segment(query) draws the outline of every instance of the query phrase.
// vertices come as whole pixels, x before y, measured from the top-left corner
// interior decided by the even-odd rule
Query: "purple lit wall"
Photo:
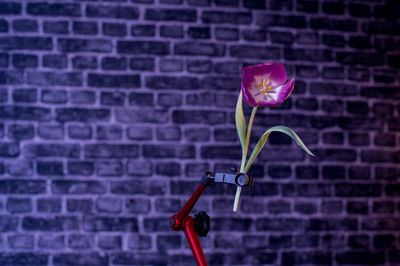
[[[122,0],[118,1],[0,1],[0,265],[195,265],[183,233],[168,230],[168,218],[176,213],[194,190],[205,171],[227,171],[234,166],[239,167],[241,153],[234,122],[234,110],[240,87],[242,66],[264,62],[281,62],[296,81],[295,90],[289,99],[277,108],[260,110],[256,116],[252,144],[268,127],[281,124],[293,128],[317,156],[313,160],[286,136],[273,133],[249,174],[255,177],[255,187],[243,191],[238,214],[232,212],[235,187],[215,184],[207,190],[196,206],[195,211],[206,210],[211,217],[211,232],[201,240],[210,265],[322,265],[356,264],[400,265],[400,74],[400,6],[394,1],[212,0]]]

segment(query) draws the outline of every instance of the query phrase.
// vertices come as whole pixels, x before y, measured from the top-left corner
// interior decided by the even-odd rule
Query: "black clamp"
[[[244,173],[229,174],[227,173],[216,173],[214,179],[215,177],[215,182],[225,183],[234,184],[241,187],[247,186],[249,187],[253,187],[254,181],[254,179],[253,178],[248,176]]]

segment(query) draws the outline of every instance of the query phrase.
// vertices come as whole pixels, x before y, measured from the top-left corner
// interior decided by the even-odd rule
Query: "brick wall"
[[[398,181],[400,170],[400,70],[399,6],[394,1],[372,0],[359,1],[249,0],[123,0],[114,2],[74,1],[0,1],[0,265],[193,265],[194,261],[183,234],[168,230],[168,218],[179,209],[196,187],[204,171],[226,171],[240,163],[240,147],[234,123],[234,109],[240,86],[241,70],[244,65],[271,61],[284,63],[291,77],[296,77],[296,87],[291,97],[280,107],[260,111],[256,116],[252,144],[270,126],[282,124],[293,128],[316,155],[315,160],[309,157],[285,136],[273,134],[251,170],[251,175],[255,177],[255,188],[243,191],[239,213],[232,212],[235,187],[216,184],[208,189],[194,209],[207,211],[212,218],[212,231],[202,242],[209,265],[374,264],[389,265],[400,264],[400,185]]]

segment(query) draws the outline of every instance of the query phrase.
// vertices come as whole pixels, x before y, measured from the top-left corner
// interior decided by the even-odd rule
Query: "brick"
[[[69,32],[69,30],[68,25],[69,25],[68,21],[44,21],[43,24],[43,30],[45,33],[56,34],[68,34]]]
[[[109,259],[108,255],[96,253],[94,252],[76,253],[69,252],[67,253],[54,254],[53,260],[54,264],[59,265],[75,265],[79,264],[88,265],[108,265],[109,261]]]
[[[60,16],[77,17],[81,16],[81,12],[80,11],[81,9],[79,4],[68,4],[70,3],[65,4],[55,3],[54,4],[46,3],[40,2],[42,3],[28,3],[27,8],[27,12],[29,15],[42,16]]]
[[[18,15],[21,13],[22,7],[20,3],[6,2],[2,2],[4,3],[0,3],[0,14],[5,15]]]
[[[10,59],[9,55],[5,53],[1,53],[0,56],[0,67],[7,67],[9,64],[9,57]]]
[[[248,8],[261,9],[265,9],[266,7],[265,1],[249,0],[245,0],[244,3],[244,7]]]
[[[129,54],[147,54],[164,55],[169,54],[169,43],[167,42],[151,41],[118,41],[117,44],[117,49],[118,53]]]
[[[96,22],[90,22],[74,21],[72,25],[73,33],[77,34],[86,35],[97,35],[98,31],[98,27]]]
[[[348,231],[357,230],[357,221],[356,219],[344,218],[346,219],[338,218],[322,218],[324,219],[314,218],[316,219],[311,219],[309,225],[309,230],[316,231],[340,231],[344,230]]]
[[[80,154],[80,144],[67,144],[47,143],[29,143],[24,146],[23,151],[26,157],[36,158],[39,157],[61,157],[74,158],[78,158]]]
[[[332,254],[329,252],[324,252],[310,251],[308,252],[284,252],[282,255],[282,263],[286,265],[305,264],[331,264],[332,260]]]
[[[369,34],[378,34],[394,35],[398,34],[398,30],[396,24],[391,21],[377,21],[375,22],[366,22],[361,25],[362,31]]]
[[[362,87],[361,90],[361,96],[367,97],[370,98],[385,98],[400,99],[400,94],[399,87]]]
[[[126,96],[124,92],[116,91],[112,92],[101,92],[100,98],[100,102],[102,105],[113,106],[124,106]]]
[[[78,212],[87,213],[91,212],[93,205],[93,203],[91,199],[67,199],[66,203],[67,205],[67,211],[70,212]]]
[[[157,235],[157,240],[156,245],[157,243],[157,249],[160,250],[179,249],[181,245],[181,240],[180,236],[167,236],[159,235],[158,237]]]
[[[348,252],[343,252],[337,253],[335,257],[337,262],[341,264],[372,264],[370,265],[377,264],[381,264],[385,262],[385,257],[383,252],[373,252],[367,251],[369,252],[359,251],[346,251]]]
[[[183,28],[182,26],[174,25],[162,25],[160,28],[160,36],[162,37],[179,38],[183,38],[184,34]]]
[[[242,36],[244,40],[250,41],[265,42],[267,39],[267,33],[266,31],[261,29],[259,30],[249,30],[245,29],[247,30],[242,30]]]
[[[362,81],[368,81],[369,79],[369,74],[370,76],[368,69],[364,69],[355,67],[350,67],[349,72],[349,76],[347,77],[351,80]]]
[[[101,39],[83,39],[61,38],[57,40],[57,45],[58,49],[62,52],[91,52],[108,53],[112,51],[112,45],[111,40]]]
[[[116,120],[123,123],[141,122],[146,123],[166,123],[168,120],[168,113],[163,110],[160,110],[148,109],[144,112],[143,110],[125,109],[117,109],[116,112]]]
[[[352,214],[367,214],[369,213],[368,202],[353,201],[349,201],[348,203],[347,201],[347,208],[346,206],[347,213]]]
[[[154,59],[152,58],[132,58],[130,61],[130,69],[134,70],[149,71],[153,71],[155,67]]]
[[[324,67],[323,69],[322,76],[326,79],[336,79],[343,80],[344,78],[344,68],[342,67]]]
[[[83,126],[73,125],[68,127],[68,134],[69,138],[74,139],[90,139],[92,135],[92,128],[89,126]]]
[[[187,68],[188,72],[193,73],[207,73],[211,71],[211,62],[207,60],[188,60],[187,63]]]
[[[0,32],[8,32],[9,24],[6,20],[2,19],[0,19]]]
[[[102,26],[102,33],[107,36],[118,37],[122,37],[126,36],[127,32],[127,30],[125,24],[119,23],[103,23]]]
[[[179,163],[171,162],[161,162],[156,164],[156,174],[162,176],[170,176],[172,177],[177,176],[181,176],[180,165]]]
[[[42,102],[46,103],[59,104],[66,103],[67,101],[67,92],[63,90],[42,90],[41,99]]]
[[[380,150],[362,150],[361,153],[361,160],[365,162],[399,162],[400,158],[396,152]]]
[[[49,256],[48,254],[28,252],[17,252],[13,251],[15,252],[1,252],[0,255],[0,263],[4,265],[24,265],[22,264],[29,265],[47,265],[47,264],[49,260]]]
[[[17,19],[19,20],[14,20],[12,23],[12,25],[14,32],[37,32],[38,30],[38,26],[37,22],[33,20],[23,19]]]
[[[330,180],[345,179],[345,168],[341,166],[324,166],[323,169],[322,174],[324,179]]]
[[[271,10],[292,10],[293,6],[293,1],[289,0],[271,0],[269,4]]]
[[[343,206],[342,202],[340,201],[323,201],[321,204],[321,211],[322,213],[333,214],[337,214],[342,212]]]
[[[9,158],[16,157],[19,155],[20,151],[19,144],[17,143],[5,142],[1,142],[0,145],[0,157],[4,157]]]
[[[127,213],[136,213],[147,214],[150,212],[151,208],[151,204],[150,200],[146,199],[143,199],[138,198],[134,199],[130,199],[126,200],[125,204],[125,208]]]
[[[67,67],[68,65],[67,57],[63,55],[44,55],[42,58],[42,63],[44,67],[47,67],[57,69],[62,69]]]
[[[394,83],[396,78],[396,73],[392,71],[379,70],[375,70],[377,71],[374,71],[374,80],[375,82],[388,83]]]
[[[226,115],[224,112],[214,111],[180,111],[178,110],[173,112],[173,119],[174,123],[183,124],[189,124],[193,123],[198,124],[218,124],[225,123],[226,119]]]
[[[106,188],[104,184],[100,182],[96,181],[82,181],[62,180],[54,180],[51,184],[51,189],[54,195],[55,194],[102,194],[106,192]]]
[[[94,238],[88,235],[76,234],[71,234],[73,235],[69,235],[68,237],[67,244],[68,242],[68,247],[72,249],[89,249],[93,246]]]
[[[0,48],[7,50],[51,50],[53,46],[52,43],[52,39],[50,38],[36,37],[1,37],[0,40]]]
[[[60,213],[61,211],[62,206],[62,202],[60,198],[41,198],[37,200],[37,208],[38,212],[47,213]]]
[[[64,241],[65,237],[61,235],[62,236],[45,235],[41,235],[40,237],[39,235],[38,246],[39,248],[44,249],[49,249],[60,250],[64,248],[65,248],[65,246]]]
[[[319,38],[320,40],[318,33],[298,33],[296,36],[295,41],[296,43],[312,45],[315,44],[319,44]]]
[[[191,145],[172,145],[167,144],[169,145],[157,145],[159,146],[151,145],[144,145],[143,148],[143,153],[144,157],[149,158],[194,158],[195,156],[195,147]]]
[[[373,204],[373,211],[374,213],[378,213],[385,214],[383,213],[390,214],[394,213],[395,208],[394,203],[393,201],[374,201]]]
[[[139,140],[147,140],[152,139],[152,134],[153,136],[152,129],[149,127],[140,127],[136,126],[134,127],[129,127],[126,134],[127,134],[128,139]]]
[[[27,213],[32,211],[32,204],[31,199],[27,198],[15,198],[9,197],[7,200],[6,204],[6,208],[8,212],[13,213]]]
[[[351,248],[360,249],[368,249],[370,244],[370,237],[367,235],[350,235],[348,238],[348,244]]]
[[[39,125],[38,132],[39,137],[45,139],[62,139],[64,134],[63,133],[63,127],[59,125],[47,125],[43,124],[45,125]]]
[[[344,134],[340,132],[328,132],[323,134],[323,142],[327,144],[343,144],[344,140]]]
[[[256,226],[257,230],[261,230],[264,231],[266,230],[283,231],[301,230],[303,229],[305,225],[305,221],[303,220],[292,218],[279,218],[275,219],[263,218],[258,218],[256,221]]]
[[[85,13],[87,17],[109,18],[126,19],[138,19],[139,15],[139,9],[135,7],[125,6],[120,5],[116,6],[96,5],[87,5],[86,8]]]
[[[166,192],[166,183],[164,182],[159,181],[155,182],[147,180],[145,181],[139,180],[141,181],[129,181],[111,182],[111,190],[110,188],[111,193],[124,195],[127,194],[137,194],[154,195],[158,195],[165,194]]]
[[[373,43],[373,47],[378,50],[383,51],[388,51],[395,50],[397,46],[396,47],[396,43],[393,39],[389,38],[375,38]]]
[[[96,131],[96,136],[98,140],[118,140],[122,138],[122,128],[119,126],[115,125],[112,125],[108,126],[97,126]]]
[[[147,76],[145,79],[145,86],[152,89],[166,89],[170,90],[172,89],[181,91],[182,90],[195,89],[199,87],[199,83],[197,79],[197,78],[188,77],[156,76]]]
[[[307,215],[312,214],[317,212],[317,208],[316,204],[314,204],[310,202],[296,202],[294,208],[295,212],[302,214],[303,214]]]
[[[385,180],[396,180],[398,176],[398,170],[394,167],[376,167],[375,170],[375,175],[376,179]]]
[[[352,179],[370,179],[371,175],[371,172],[369,168],[367,167],[355,166],[353,166],[349,168],[349,178]]]
[[[292,44],[294,40],[294,38],[292,34],[288,32],[271,32],[270,34],[272,43],[290,44]]]
[[[350,36],[349,41],[349,46],[354,48],[363,49],[367,49],[371,48],[371,41],[369,36]]]
[[[395,136],[391,134],[380,133],[376,133],[374,139],[375,146],[376,145],[381,146],[395,146]]]
[[[98,176],[107,177],[118,177],[123,175],[123,166],[121,162],[119,161],[99,161],[97,164],[97,174]]]
[[[117,250],[121,249],[122,245],[122,240],[121,236],[100,236],[98,239],[98,245],[101,249],[108,250]]]
[[[327,14],[333,14],[340,15],[344,14],[345,8],[345,4],[339,1],[330,1],[328,2],[323,2],[322,5],[322,11]]]
[[[208,27],[189,27],[187,31],[187,35],[191,38],[198,39],[210,39],[211,34],[210,32],[210,28]]]
[[[33,174],[33,162],[29,160],[15,160],[11,162],[10,162],[5,165],[6,169],[6,172],[12,176],[26,176],[24,177],[32,176]],[[3,171],[4,173],[4,168]]]
[[[169,126],[167,127],[157,127],[156,130],[156,138],[159,140],[171,141],[176,140],[180,140],[181,136],[180,129],[177,127]]]
[[[317,13],[318,11],[319,4],[318,1],[312,0],[298,0],[297,3],[297,11],[309,13]]]
[[[293,28],[305,28],[306,26],[306,20],[305,16],[291,15],[292,16],[274,15],[269,15],[260,14],[260,15],[256,17],[256,25],[261,26],[275,26]]]
[[[339,63],[355,65],[362,64],[360,65],[375,66],[383,65],[384,63],[384,58],[382,55],[374,53],[370,53],[350,52],[338,52],[337,55],[337,60]]]
[[[75,216],[56,216],[47,218],[43,217],[29,216],[25,216],[22,221],[22,226],[24,230],[29,231],[48,231],[59,232],[65,230],[78,230],[79,228],[78,218]]]
[[[215,56],[222,56],[225,54],[226,46],[221,44],[208,43],[192,42],[179,42],[181,43],[176,43],[174,46],[174,54],[181,55],[194,55]]]
[[[37,98],[37,89],[16,89],[12,91],[12,95],[13,101],[19,103],[17,102],[23,103],[23,102],[27,103],[31,103],[36,102]]]
[[[345,47],[346,42],[344,37],[340,35],[324,34],[322,37],[322,43],[328,46],[337,47]]]
[[[77,56],[72,58],[72,62],[74,70],[75,69],[93,69],[97,68],[97,59],[96,57],[88,56]]]
[[[188,4],[190,5],[197,6],[210,6],[211,2],[210,0],[188,0]]]
[[[140,85],[140,79],[138,75],[115,75],[93,74],[89,74],[88,77],[88,85],[91,87],[100,87],[105,88],[103,87],[120,88],[138,88]]]
[[[63,167],[63,163],[59,161],[38,161],[36,165],[36,167],[38,175],[47,176],[63,176],[64,174]]]
[[[145,20],[156,21],[175,21],[190,22],[194,22],[198,19],[197,18],[196,10],[190,9],[159,9],[147,8],[144,16]]]
[[[131,35],[133,36],[150,37],[154,37],[155,35],[156,30],[154,25],[133,25],[131,28]]]
[[[83,83],[83,81],[81,73],[73,72],[58,73],[50,72],[28,72],[27,75],[27,82],[28,84],[37,85],[52,86],[56,85],[65,86],[81,86]]]
[[[138,254],[135,252],[119,252],[115,254],[114,254],[112,258],[111,259],[112,263],[116,264],[135,265],[141,264],[144,265],[151,265],[164,264],[167,260],[167,255],[158,253],[142,253]]]
[[[195,142],[198,141],[208,141],[210,138],[210,133],[209,129],[205,128],[188,128],[190,129],[186,129],[184,135],[185,135],[185,139],[191,141]]]
[[[352,129],[356,128],[361,129],[361,128],[366,129],[377,129],[382,127],[382,121],[372,118],[373,119],[369,118],[367,119],[364,117],[339,117],[338,120],[338,124],[340,128],[348,129]]]
[[[341,197],[379,197],[381,194],[381,185],[379,184],[364,184],[344,183],[338,183],[334,185],[335,189],[335,195]]]
[[[146,235],[139,235],[135,234],[130,236],[128,241],[129,245],[129,248],[136,250],[139,250],[150,249],[151,247],[152,240],[150,236]]]
[[[89,176],[93,174],[94,168],[93,162],[87,161],[68,161],[67,166],[67,170],[69,175],[76,175],[85,176]]]
[[[285,47],[284,52],[285,59],[292,60],[312,61],[317,62],[322,62],[331,61],[334,59],[330,50],[314,49],[300,49],[302,48],[294,49],[290,48],[286,48]]]
[[[130,157],[130,158],[139,156],[138,155],[138,146],[133,144],[120,144],[116,145],[110,144],[86,144],[84,147],[84,154],[85,158],[121,158]]]
[[[213,11],[204,11],[201,18],[204,23],[220,23],[241,24],[250,24],[252,21],[252,14],[248,12],[233,12]]]
[[[230,48],[230,55],[234,57],[247,58],[278,59],[280,56],[280,49],[276,47],[261,46],[239,45],[232,45]]]
[[[104,197],[100,198],[99,197],[96,201],[96,208],[99,212],[112,213],[120,213],[122,209],[122,200],[118,198]]]
[[[311,28],[314,29],[321,30],[319,29],[332,30],[338,30],[346,32],[353,32],[357,31],[357,21],[348,19],[334,19],[318,17],[316,18],[311,18],[310,23]]]
[[[60,122],[73,121],[87,122],[94,121],[108,121],[110,116],[110,110],[104,109],[94,109],[74,108],[57,108],[56,111],[56,120]]]
[[[296,169],[296,178],[301,179],[318,179],[318,167],[312,166],[297,166]]]
[[[165,72],[181,72],[183,69],[183,62],[182,60],[172,59],[161,59],[160,62],[160,71]]]
[[[0,71],[0,84],[20,84],[24,83],[23,80],[23,75],[22,77],[23,72],[20,70],[11,70],[7,71]]]
[[[354,4],[352,3],[348,5],[349,12],[351,16],[367,18],[371,16],[371,10],[369,5],[359,4]]]

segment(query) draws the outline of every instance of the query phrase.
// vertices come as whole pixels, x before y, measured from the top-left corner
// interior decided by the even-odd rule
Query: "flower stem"
[[[249,122],[246,134],[245,147],[245,149],[242,154],[242,158],[240,170],[241,174],[244,171],[246,162],[248,148],[249,146],[250,136],[254,119],[258,106],[254,107],[253,108]],[[240,198],[242,187],[238,186],[237,187],[234,203],[233,211],[236,212],[238,211],[239,200]]]

